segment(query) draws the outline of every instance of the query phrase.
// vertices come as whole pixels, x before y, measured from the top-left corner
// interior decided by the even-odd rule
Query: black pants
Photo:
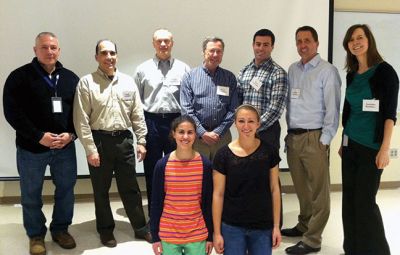
[[[281,128],[279,122],[280,121],[277,121],[265,130],[258,132],[258,137],[264,142],[278,149],[280,148],[280,142]]]
[[[115,225],[110,205],[109,196],[109,192],[114,172],[119,194],[127,215],[135,232],[139,234],[143,234],[146,223],[142,205],[142,200],[140,190],[136,178],[135,163],[135,156],[133,144],[133,135],[129,130],[118,136],[112,136],[107,134],[103,134],[93,131],[93,136],[100,158],[100,167],[94,167],[89,164],[89,168],[94,194],[96,221],[97,230],[100,234],[105,233],[112,233],[114,229]]]
[[[279,150],[280,146],[280,141],[281,129],[279,121],[277,121],[265,130],[258,132],[258,137],[265,143]],[[281,203],[280,224],[280,228],[282,228],[283,224],[283,212],[282,193],[280,197],[281,199]],[[279,179],[279,186],[281,190],[281,183]]]
[[[152,184],[154,168],[157,161],[163,157],[163,155],[167,154],[171,152],[176,149],[176,145],[174,141],[170,138],[170,129],[171,123],[176,117],[180,116],[180,113],[164,114],[164,115],[145,112],[146,124],[148,131],[146,138],[146,156],[143,162],[146,184],[146,188],[148,203],[148,214],[150,218],[150,213],[152,190]]]
[[[382,219],[378,205],[376,203],[376,195],[379,187],[382,170],[377,168],[375,162],[375,158],[377,154],[377,150],[366,147],[349,139],[348,146],[343,147],[342,156],[342,182],[343,188],[342,215],[344,235],[343,247],[346,255],[390,255],[390,250],[385,235]]]

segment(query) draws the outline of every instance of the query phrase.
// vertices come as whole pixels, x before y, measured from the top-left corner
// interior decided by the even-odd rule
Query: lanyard
[[[55,95],[57,98],[57,86],[59,78],[59,74],[56,75],[56,78],[54,83],[47,75],[44,75],[42,71],[41,71],[37,65],[38,64],[33,64],[33,65],[35,69],[38,73],[46,82],[50,88],[54,88],[55,90]]]

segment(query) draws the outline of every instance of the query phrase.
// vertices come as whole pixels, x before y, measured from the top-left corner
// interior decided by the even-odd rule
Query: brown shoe
[[[135,234],[135,238],[138,239],[142,239],[148,242],[148,243],[152,243],[152,236],[150,232],[147,232],[147,233],[143,235]]]
[[[61,231],[63,232],[52,233],[52,240],[58,244],[59,244],[59,246],[65,249],[72,249],[76,247],[76,243],[73,237],[66,231]]]
[[[111,248],[116,247],[117,243],[115,238],[113,234],[114,233],[103,233],[101,234],[100,235],[100,239],[102,244],[107,247]]]
[[[44,241],[44,237],[38,236],[36,237],[34,237],[30,238],[29,244],[30,248],[30,254],[33,255],[44,255],[46,254],[46,250]]]

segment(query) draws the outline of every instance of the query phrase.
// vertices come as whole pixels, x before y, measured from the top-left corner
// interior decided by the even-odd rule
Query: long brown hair
[[[361,28],[363,30],[368,41],[367,60],[367,66],[369,67],[379,63],[383,61],[383,59],[379,53],[377,49],[376,42],[374,37],[368,25],[364,24],[355,24],[350,27],[347,31],[345,36],[343,40],[343,46],[347,53],[345,65],[346,72],[357,72],[359,65],[357,58],[349,51],[348,44],[351,39],[353,33],[357,28]]]

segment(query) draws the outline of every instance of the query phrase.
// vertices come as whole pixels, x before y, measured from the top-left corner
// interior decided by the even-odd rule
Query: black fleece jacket
[[[75,133],[72,116],[74,94],[79,77],[71,71],[63,67],[60,62],[56,62],[56,68],[52,75],[54,78],[58,74],[57,91],[57,97],[62,97],[62,113],[52,113],[52,99],[55,95],[55,88],[53,88],[45,81],[43,77],[49,74],[41,67],[36,57],[31,62],[13,71],[8,77],[4,85],[3,98],[3,106],[5,118],[16,131],[16,145],[26,150],[36,153],[44,152],[50,149],[38,143],[45,132],[50,132],[58,134],[65,132],[71,133]]]

